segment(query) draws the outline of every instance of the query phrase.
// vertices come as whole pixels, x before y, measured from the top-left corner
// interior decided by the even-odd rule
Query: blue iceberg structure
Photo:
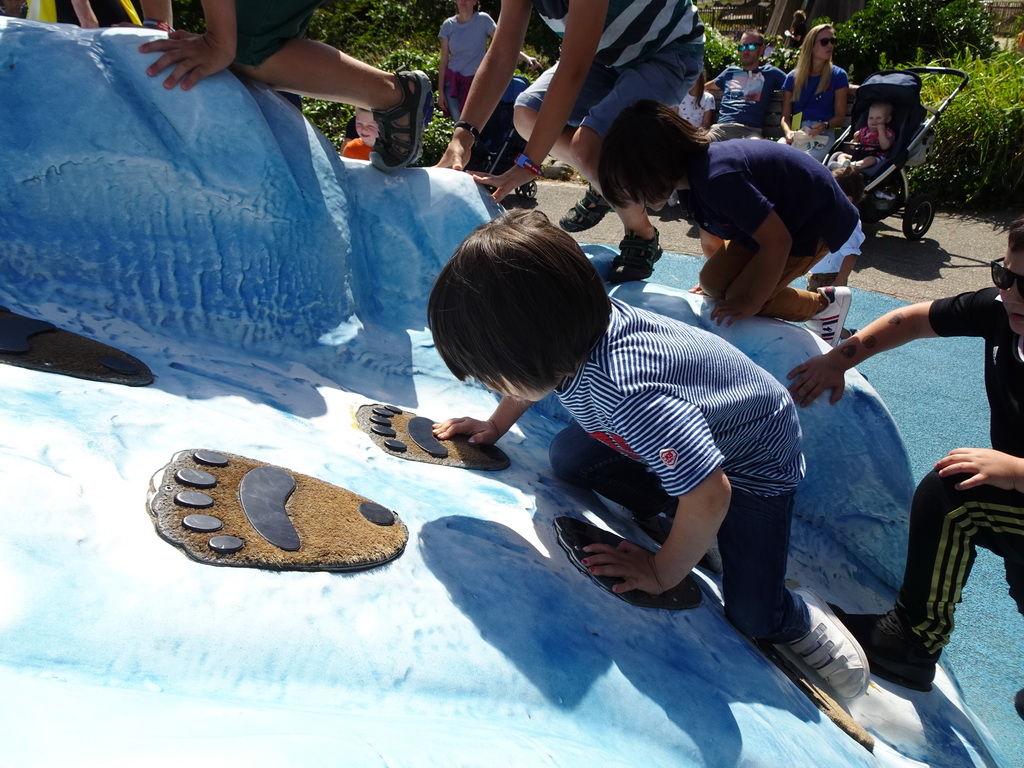
[[[420,168],[386,176],[363,163],[343,160],[301,114],[271,91],[222,72],[185,94],[146,76],[137,45],[151,33],[135,30],[90,31],[0,18],[0,106],[6,134],[0,149],[0,305],[123,349],[151,366],[155,384],[132,388],[0,365],[0,482],[4,503],[0,551],[0,683],[8,706],[0,725],[4,759],[15,765],[184,762],[199,765],[389,765],[826,766],[999,765],[1001,758],[945,670],[929,695],[878,683],[846,708],[876,739],[871,753],[824,716],[776,666],[725,621],[715,575],[700,571],[703,606],[680,613],[634,608],[595,587],[568,562],[555,541],[552,520],[560,514],[586,518],[640,541],[642,534],[607,505],[552,478],[546,445],[563,424],[557,405],[543,402],[501,441],[512,468],[491,474],[407,461],[383,453],[356,425],[354,412],[366,403],[389,403],[428,417],[490,413],[495,399],[483,389],[454,382],[433,349],[423,310],[433,277],[464,236],[498,210],[464,174]],[[373,499],[398,513],[411,532],[406,553],[387,566],[350,574],[210,567],[191,561],[156,535],[146,507],[150,484],[172,455],[191,446],[228,451],[305,473]],[[847,397],[834,409],[821,403],[802,411],[809,474],[798,495],[791,577],[852,610],[875,610],[890,602],[902,571],[905,514],[913,486],[902,441],[883,403],[859,374],[850,373]],[[804,329],[777,321],[751,320],[719,332],[778,377],[820,348]],[[710,328],[702,299],[652,283],[617,286],[617,297]],[[597,268],[608,268],[610,250],[590,247]]]

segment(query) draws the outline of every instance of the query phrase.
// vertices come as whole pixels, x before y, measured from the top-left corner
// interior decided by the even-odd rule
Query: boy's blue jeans
[[[772,497],[761,497],[733,488],[730,506],[718,532],[718,546],[723,560],[723,588],[726,616],[736,627],[749,636],[775,643],[786,643],[801,639],[809,629],[809,617],[805,603],[784,586],[788,554],[793,493]],[[562,480],[593,491],[624,507],[638,517],[649,517],[675,511],[678,500],[665,492],[659,478],[644,465],[625,456],[604,443],[591,437],[574,422],[555,437],[549,449],[550,460],[555,473]]]

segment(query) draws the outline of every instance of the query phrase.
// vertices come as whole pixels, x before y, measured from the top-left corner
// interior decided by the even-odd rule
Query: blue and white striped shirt
[[[604,28],[594,60],[607,67],[622,68],[645,60],[654,54],[680,52],[681,46],[704,42],[704,29],[692,0],[609,0]],[[560,36],[564,36],[569,0],[532,0],[533,5],[549,27]]]
[[[714,334],[613,299],[608,330],[593,349],[587,362],[557,396],[585,432],[650,467],[660,478],[667,493],[676,496],[687,494],[721,466],[733,487],[764,497],[794,491],[803,475],[805,465],[800,450],[801,432],[796,409],[787,390],[773,377],[730,344]]]

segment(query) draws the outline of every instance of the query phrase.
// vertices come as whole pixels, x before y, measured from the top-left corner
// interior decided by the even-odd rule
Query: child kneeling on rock
[[[553,440],[550,451],[553,470],[562,479],[604,495],[640,518],[674,516],[665,544],[655,553],[628,541],[617,547],[589,544],[585,563],[595,575],[622,578],[615,592],[638,590],[657,595],[679,584],[702,557],[717,534],[722,560],[726,615],[739,630],[753,637],[789,648],[845,698],[858,697],[868,686],[868,669],[858,646],[821,598],[809,590],[789,590],[784,583],[794,494],[803,474],[800,426],[791,397],[778,381],[719,336],[607,297],[602,279],[572,237],[550,223],[542,213],[516,211],[481,226],[466,239],[437,278],[428,303],[428,319],[439,354],[458,379],[474,378],[503,397],[489,419],[453,418],[434,426],[439,440],[463,433],[474,443],[494,444],[531,405],[553,392],[575,420]]]
[[[710,317],[725,325],[756,315],[803,323],[832,346],[836,345],[851,302],[850,288],[830,286],[814,292],[791,288],[790,283],[832,251],[838,250],[853,232],[860,216],[823,165],[791,147],[768,141],[713,142],[667,107],[649,100],[641,100],[621,111],[602,144],[598,173],[605,196],[615,205],[632,201],[660,210],[674,190],[688,190],[689,207],[700,229],[707,264],[701,269],[699,291],[717,300]]]

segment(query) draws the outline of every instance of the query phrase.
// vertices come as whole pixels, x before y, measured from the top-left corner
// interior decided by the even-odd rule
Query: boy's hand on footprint
[[[617,547],[599,543],[587,545],[583,549],[589,556],[581,562],[595,575],[619,578],[624,581],[613,586],[611,590],[617,594],[637,590],[653,595],[662,594],[665,590],[657,576],[654,564],[654,553],[624,539]]]
[[[496,442],[500,436],[495,426],[490,420],[484,421],[467,417],[450,418],[433,426],[433,435],[440,440],[450,439],[456,435],[467,435],[469,443],[476,445],[490,445]]]

